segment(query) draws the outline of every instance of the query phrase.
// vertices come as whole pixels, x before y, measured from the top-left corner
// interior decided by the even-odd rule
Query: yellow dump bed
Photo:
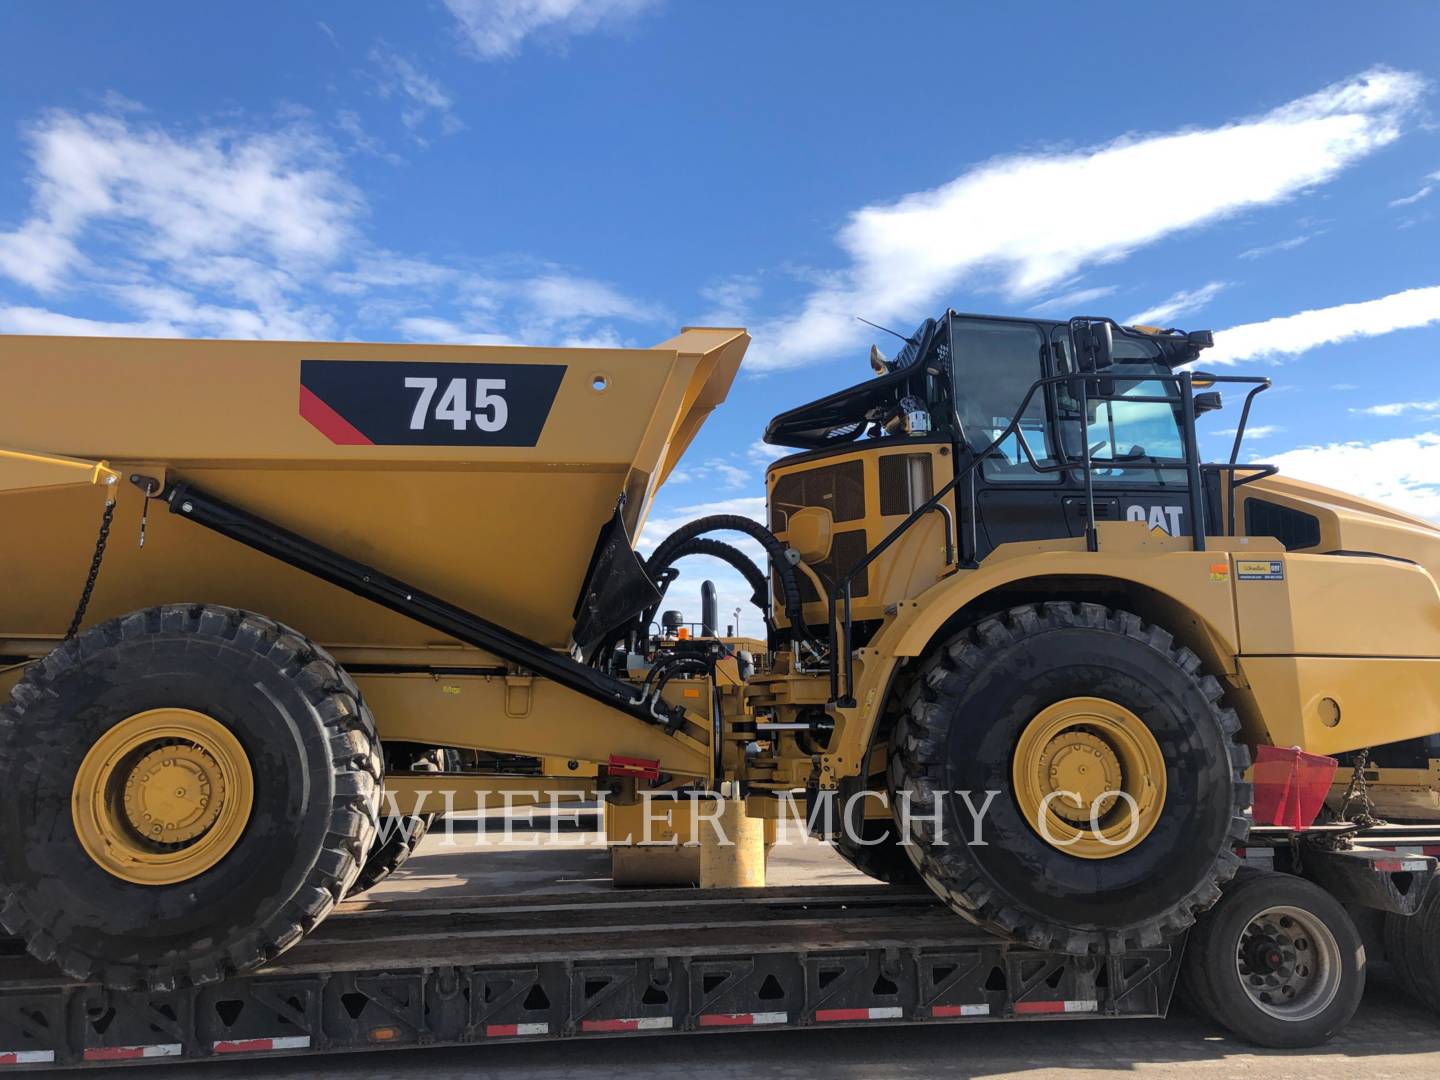
[[[625,521],[634,537],[657,490],[713,408],[724,400],[749,340],[740,329],[688,329],[652,349],[592,349],[0,336],[0,463],[0,654],[23,654],[63,633],[85,579],[104,500],[95,463],[107,462],[117,471],[188,481],[303,535],[541,642],[563,647],[597,533],[625,494]],[[142,496],[122,481],[108,552],[86,623],[157,603],[207,601],[261,611],[333,646],[445,647],[440,635],[153,507],[144,550],[138,546]]]

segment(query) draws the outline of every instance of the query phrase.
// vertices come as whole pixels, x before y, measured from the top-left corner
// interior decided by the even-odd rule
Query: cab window
[[[1169,374],[1169,369],[1158,360],[1158,352],[1151,343],[1116,338],[1113,365],[1094,383],[1103,396],[1089,399],[1089,441],[1096,483],[1114,482],[1185,485],[1184,449],[1179,420],[1180,407],[1178,387],[1153,376]],[[1082,434],[1078,401],[1062,383],[1057,394],[1060,429],[1068,459],[1083,459]],[[1057,348],[1057,369],[1061,374],[1069,370],[1063,351]],[[1134,398],[1161,398],[1165,401],[1142,401]]]
[[[956,408],[967,444],[976,454],[988,448],[1010,423],[1033,383],[1044,376],[1043,358],[1045,338],[1039,327],[1029,323],[957,318],[953,322],[955,396]],[[1001,482],[1058,483],[1058,473],[1036,471],[1016,437],[1010,436],[982,466],[986,479]],[[1054,450],[1049,437],[1044,394],[1037,390],[1021,418],[1021,430],[1031,455],[1042,465],[1054,464]]]

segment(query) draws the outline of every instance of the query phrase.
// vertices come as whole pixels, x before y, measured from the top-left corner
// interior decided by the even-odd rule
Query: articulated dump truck
[[[963,927],[1062,955],[1105,957],[1175,939],[1222,897],[1253,829],[1325,827],[1348,815],[1433,819],[1440,726],[1440,531],[1434,524],[1238,461],[1251,403],[1267,380],[1201,371],[1210,336],[1085,319],[1058,322],[946,314],[919,327],[893,359],[872,350],[873,377],[773,418],[764,438],[793,452],[768,466],[766,523],[726,515],[693,521],[641,556],[634,545],[656,494],[734,380],[750,338],[740,329],[693,328],[650,350],[0,337],[0,568],[0,922],[36,956],[93,985],[165,991],[223,980],[270,962],[403,856],[405,841],[377,843],[383,814],[432,818],[440,790],[539,791],[565,780],[629,805],[648,792],[739,792],[751,820],[800,804],[849,861],[881,879],[928,885]],[[712,632],[677,634],[657,619],[681,560],[698,554],[725,559],[748,580],[765,629],[750,649]],[[1244,405],[1228,461],[1201,461],[1195,423],[1238,389]],[[1319,763],[1328,804],[1297,815],[1295,776]],[[759,543],[762,565],[732,543],[735,533]],[[858,792],[864,827],[840,827]]]

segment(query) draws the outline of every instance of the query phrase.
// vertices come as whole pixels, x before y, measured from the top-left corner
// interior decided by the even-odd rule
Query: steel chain
[[[87,579],[69,627],[65,635],[66,640],[75,638],[90,602],[104,556],[116,504],[116,499],[112,495],[106,502]]]

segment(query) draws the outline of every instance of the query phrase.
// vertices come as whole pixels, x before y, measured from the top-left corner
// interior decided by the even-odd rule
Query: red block
[[[1338,761],[1329,757],[1307,753],[1294,748],[1281,748],[1263,745],[1258,747],[1253,772],[1253,815],[1256,824],[1281,826],[1302,830],[1309,828],[1315,821],[1331,788]]]

